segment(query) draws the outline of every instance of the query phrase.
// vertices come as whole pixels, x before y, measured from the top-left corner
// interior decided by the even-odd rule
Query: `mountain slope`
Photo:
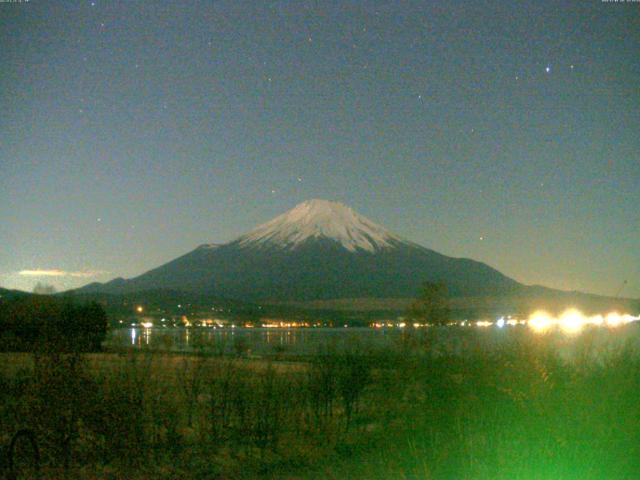
[[[154,289],[169,289],[189,291],[251,301],[312,300],[341,298],[413,297],[424,281],[446,281],[452,295],[491,295],[512,293],[522,290],[522,285],[483,263],[472,260],[448,257],[403,239],[341,204],[322,200],[312,200],[303,203],[235,240],[224,245],[202,245],[191,252],[130,280],[118,279],[103,285],[85,286],[86,291],[120,293]]]
[[[30,293],[17,290],[13,290],[5,289],[0,287],[0,304],[3,301],[8,301],[17,298],[32,296],[32,294]]]

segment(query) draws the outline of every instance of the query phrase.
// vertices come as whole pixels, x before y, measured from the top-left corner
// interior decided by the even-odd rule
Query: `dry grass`
[[[14,409],[39,430],[47,467],[47,478],[142,478],[174,479],[229,478],[478,479],[574,479],[587,480],[640,478],[640,357],[636,351],[620,347],[595,361],[586,338],[584,352],[571,363],[564,362],[541,338],[486,352],[471,345],[463,355],[431,356],[428,344],[417,339],[411,348],[373,352],[346,352],[322,356],[303,364],[165,354],[89,354],[63,368],[35,362],[27,354],[1,354],[2,398],[0,420],[8,432],[17,426],[11,414]],[[72,419],[69,468],[63,468],[60,450],[46,440],[67,424],[60,419]]]

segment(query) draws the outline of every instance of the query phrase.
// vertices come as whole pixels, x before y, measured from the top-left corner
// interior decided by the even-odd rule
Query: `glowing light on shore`
[[[591,317],[590,316],[591,323],[594,325],[599,326],[603,325],[604,321],[604,317],[601,315],[595,315]]]
[[[535,311],[529,319],[528,324],[535,332],[540,333],[546,332],[554,323],[551,317],[547,312],[543,311]]]
[[[588,323],[588,319],[579,311],[575,309],[569,309],[562,314],[559,320],[559,324],[562,330],[566,333],[575,333],[579,332],[586,323]]]
[[[557,318],[543,311],[538,311],[531,315],[528,321],[528,325],[537,333],[541,333],[545,332],[554,326],[559,326],[562,331],[568,334],[574,334],[578,332],[587,325],[600,326],[604,325],[614,328],[626,324],[640,320],[640,316],[633,316],[629,314],[620,314],[616,312],[609,313],[605,316],[598,314],[590,316],[584,315],[581,311],[572,308],[565,311]]]
[[[616,327],[623,323],[623,317],[616,312],[610,312],[606,317],[606,322],[607,326],[614,327]]]
[[[146,329],[153,327],[153,323],[151,322],[141,322],[141,326]]]

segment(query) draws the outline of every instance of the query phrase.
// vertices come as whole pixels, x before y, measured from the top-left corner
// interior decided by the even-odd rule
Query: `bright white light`
[[[496,321],[496,326],[499,328],[503,328],[505,325],[505,321],[504,317],[502,317]]]
[[[553,321],[548,313],[544,311],[536,311],[531,315],[529,319],[528,324],[536,333],[542,333],[548,330],[552,325]]]
[[[601,315],[595,315],[589,318],[591,324],[592,323],[593,325],[600,326],[604,323],[604,317]]]
[[[632,322],[640,320],[640,317],[635,317],[628,314],[620,314],[616,312],[609,313],[605,316],[599,314],[587,316],[577,309],[568,309],[558,318],[553,317],[544,311],[538,311],[531,315],[529,319],[528,324],[533,330],[539,333],[547,330],[553,326],[557,325],[566,333],[577,333],[586,325],[591,325],[600,326],[604,324],[609,327],[615,327]]]
[[[612,312],[606,315],[606,322],[607,326],[614,327],[616,327],[623,323],[623,319],[621,315],[620,315],[616,312]]]
[[[567,333],[575,333],[579,332],[582,328],[589,320],[579,311],[575,309],[566,310],[561,316],[559,323],[563,331]]]

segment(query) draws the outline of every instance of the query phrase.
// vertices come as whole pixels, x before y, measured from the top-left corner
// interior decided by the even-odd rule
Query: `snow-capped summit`
[[[198,250],[213,250],[218,248],[222,245],[218,243],[209,243],[207,244],[203,244],[198,247]]]
[[[238,239],[240,246],[247,247],[266,244],[283,248],[293,249],[310,239],[329,239],[338,242],[348,250],[354,252],[359,249],[370,252],[393,247],[395,243],[404,241],[399,237],[393,234],[381,226],[360,215],[350,208],[340,203],[317,199],[312,199],[299,204],[289,211],[258,227]]]

